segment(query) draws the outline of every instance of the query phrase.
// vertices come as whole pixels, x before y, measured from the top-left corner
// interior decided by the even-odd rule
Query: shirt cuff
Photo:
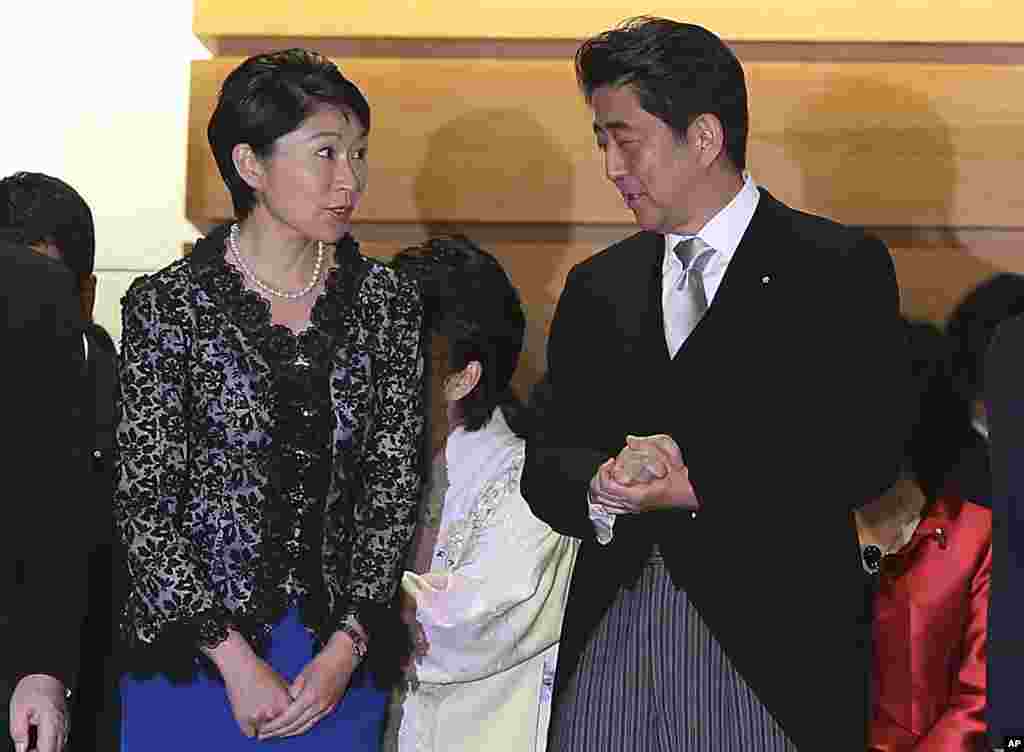
[[[612,541],[615,516],[601,505],[593,502],[588,489],[587,495],[587,499],[589,510],[589,517],[593,525],[598,543],[602,545],[606,545]]]

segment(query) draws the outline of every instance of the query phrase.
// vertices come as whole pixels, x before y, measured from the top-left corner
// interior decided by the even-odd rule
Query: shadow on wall
[[[485,109],[458,116],[429,135],[426,155],[415,181],[415,198],[420,220],[430,235],[461,232],[499,259],[520,294],[528,323],[523,352],[513,383],[521,399],[526,399],[530,388],[541,376],[545,367],[546,330],[562,287],[564,261],[571,241],[570,213],[573,199],[573,166],[567,153],[531,115],[515,109]],[[564,218],[560,223],[530,224],[529,203],[543,184],[546,196],[558,196],[558,207],[546,206],[546,215]],[[444,405],[431,405],[432,446],[438,447],[445,434]],[[499,207],[509,224],[483,224],[478,221],[482,206]],[[435,359],[432,377],[436,385],[443,376],[444,365]]]
[[[912,317],[941,321],[968,289],[997,270],[992,265],[973,256],[958,234],[955,194],[960,181],[956,150],[949,127],[922,92],[878,78],[835,76],[825,91],[802,100],[800,113],[787,124],[785,135],[786,155],[800,170],[805,209],[851,223],[864,216],[864,208],[886,202],[896,210],[893,224],[865,228],[887,242],[894,258],[904,312]]]

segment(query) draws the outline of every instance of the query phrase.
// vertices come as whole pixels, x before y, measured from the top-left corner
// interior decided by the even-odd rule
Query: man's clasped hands
[[[697,510],[699,505],[678,445],[670,436],[662,434],[643,437],[627,436],[625,445],[617,457],[610,458],[599,467],[590,484],[590,502],[599,505],[612,514],[639,513],[667,509],[682,509]]]

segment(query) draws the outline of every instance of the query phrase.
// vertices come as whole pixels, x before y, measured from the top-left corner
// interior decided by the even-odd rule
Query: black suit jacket
[[[987,678],[990,737],[994,746],[1001,747],[1007,734],[1024,735],[1024,584],[1024,354],[1024,317],[1018,317],[1001,325],[992,340],[985,367],[986,381],[985,389],[991,444],[993,545]]]
[[[53,674],[71,688],[78,663],[79,630],[85,601],[85,551],[88,539],[81,526],[89,433],[83,412],[85,375],[80,313],[74,291],[75,277],[61,264],[22,247],[0,242],[0,386],[0,411],[7,434],[0,466],[3,490],[0,494],[0,678],[12,686],[21,676],[32,673]]]
[[[90,399],[85,406],[88,423],[93,429],[92,442],[89,446],[89,484],[82,499],[88,501],[95,544],[89,554],[88,607],[81,635],[83,649],[77,694],[72,711],[73,725],[69,747],[72,752],[111,752],[119,748],[120,695],[118,686],[120,661],[116,650],[119,612],[126,599],[127,585],[126,563],[122,547],[114,529],[113,512],[115,433],[118,421],[117,396],[117,355],[109,341],[98,334],[94,326],[86,326],[89,343],[87,365],[87,388]]]
[[[665,344],[661,297],[662,235],[641,232],[579,264],[570,272],[552,324],[548,355],[550,399],[534,439],[528,442],[522,489],[533,511],[557,530],[582,539],[564,623],[556,693],[576,666],[580,651],[619,589],[635,581],[654,542],[659,544],[675,583],[686,592],[743,676],[800,750],[863,750],[865,746],[869,636],[857,540],[850,510],[883,490],[896,477],[899,437],[876,430],[895,410],[891,380],[904,373],[897,289],[892,262],[884,244],[858,231],[789,209],[765,192],[707,313],[673,360]],[[597,545],[588,513],[586,489],[599,464],[620,451],[628,434],[669,433],[680,445],[702,508],[696,518],[680,510],[619,517],[610,546]]]

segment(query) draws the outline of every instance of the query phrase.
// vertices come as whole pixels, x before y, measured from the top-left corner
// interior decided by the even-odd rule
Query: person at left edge
[[[422,369],[420,352],[421,304],[415,283],[361,256],[350,232],[351,216],[366,188],[370,108],[362,93],[332,63],[315,52],[293,49],[250,57],[226,78],[209,125],[209,141],[234,204],[236,220],[202,238],[189,257],[133,284],[124,301],[121,375],[123,416],[118,432],[120,464],[115,513],[128,556],[130,588],[124,623],[130,675],[122,679],[122,750],[153,752],[188,749],[247,750],[271,738],[284,750],[377,750],[388,693],[371,685],[374,663],[389,658],[388,635],[406,637],[394,600],[406,551],[413,534],[421,481]]]
[[[73,293],[74,277],[62,264],[0,238],[0,350],[5,364],[0,370],[0,409],[8,435],[0,461],[5,487],[0,535],[0,695],[3,699],[1,749],[27,750],[33,736],[38,752],[61,752],[69,730],[68,699],[74,690],[79,660],[79,636],[85,604],[86,545],[79,535],[78,496],[86,478],[85,446],[89,439],[81,408],[84,391],[84,358],[80,316]]]
[[[81,406],[91,434],[87,452],[89,486],[77,495],[84,511],[82,528],[77,533],[83,541],[88,535],[88,604],[81,638],[83,646],[77,688],[70,710],[75,724],[67,746],[76,752],[115,750],[118,719],[117,667],[113,649],[116,641],[115,626],[123,587],[123,559],[113,541],[112,495],[113,491],[112,463],[114,432],[116,425],[116,382],[117,356],[115,346],[106,331],[92,320],[96,286],[95,265],[96,245],[93,217],[87,202],[73,187],[61,179],[41,173],[17,172],[0,180],[0,195],[6,210],[0,214],[0,230],[35,251],[64,264],[75,276],[75,289],[84,323],[82,341],[85,352],[86,389]],[[66,374],[72,380],[80,376],[78,368]]]

